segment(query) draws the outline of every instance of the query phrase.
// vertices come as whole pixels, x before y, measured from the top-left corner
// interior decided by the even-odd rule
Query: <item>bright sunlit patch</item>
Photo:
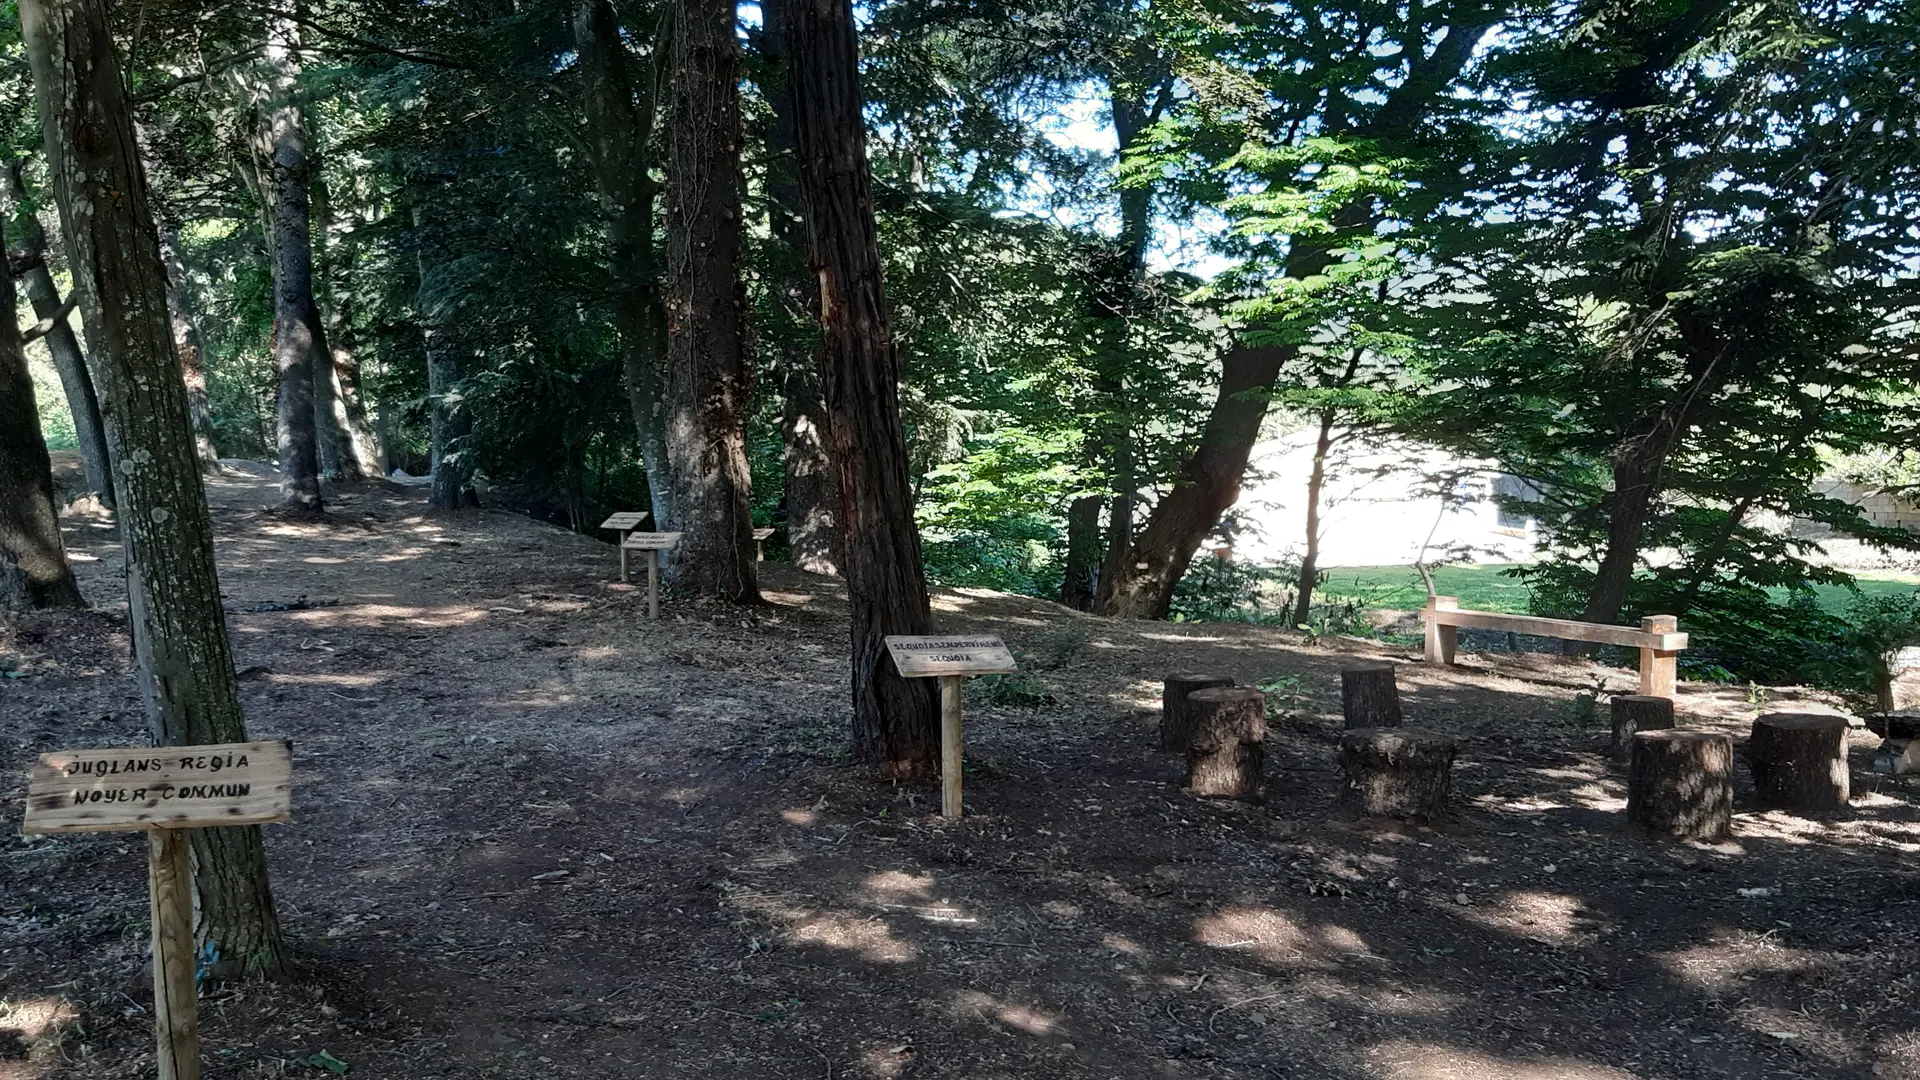
[[[904,896],[927,896],[935,881],[931,874],[913,874],[898,870],[888,870],[870,876],[865,883],[868,889],[894,900]]]
[[[876,963],[906,963],[916,958],[917,953],[911,944],[896,937],[889,926],[880,919],[831,913],[822,913],[807,917],[788,931],[790,940],[798,944],[819,946],[855,953],[865,960]]]
[[[970,1013],[990,1019],[1006,1027],[1037,1037],[1055,1037],[1067,1034],[1059,1017],[1022,1004],[1001,1001],[986,994],[975,991],[966,991],[956,996],[953,1010],[958,1013]]]
[[[1634,1080],[1633,1074],[1618,1069],[1563,1057],[1539,1058],[1502,1057],[1474,1050],[1397,1040],[1377,1046],[1370,1054],[1382,1080],[1458,1080],[1469,1077],[1473,1080]]]
[[[22,1040],[34,1040],[50,1035],[62,1026],[72,1023],[77,1017],[76,1011],[64,1000],[52,996],[22,1000],[0,1000],[0,1032],[14,1032]]]
[[[809,827],[816,825],[820,816],[814,811],[806,809],[789,809],[781,812],[782,819],[788,823],[796,826]]]

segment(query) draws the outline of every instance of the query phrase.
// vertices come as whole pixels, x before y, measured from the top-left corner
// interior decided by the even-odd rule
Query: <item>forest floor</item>
[[[1471,1080],[1740,1077],[1920,1077],[1920,792],[1867,770],[1872,736],[1855,734],[1852,808],[1813,819],[1753,810],[1743,769],[1733,841],[1714,847],[1646,842],[1622,827],[1623,783],[1587,694],[1631,690],[1633,673],[1540,655],[1467,656],[1457,669],[1426,668],[1408,651],[1242,625],[1123,623],[985,590],[940,589],[934,599],[942,629],[1003,634],[1027,674],[970,686],[965,820],[940,820],[931,787],[894,786],[844,762],[847,623],[839,584],[765,564],[766,606],[750,609],[672,601],[649,623],[643,593],[616,583],[613,547],[503,512],[428,515],[420,492],[369,484],[337,494],[325,524],[291,522],[267,511],[275,485],[256,467],[211,482],[223,585],[252,734],[294,741],[296,818],[266,830],[274,887],[301,974],[285,984],[209,988],[201,1004],[208,1079],[327,1075],[342,1062],[354,1077],[807,1080],[1072,1077]],[[25,839],[17,834],[24,775],[36,752],[143,742],[144,720],[128,661],[118,547],[107,522],[72,518],[66,535],[94,610],[0,625],[0,1080],[151,1076],[143,845],[130,833]],[[1409,722],[1459,736],[1455,822],[1435,829],[1347,824],[1334,818],[1339,665],[1359,656],[1396,659]],[[1154,750],[1160,677],[1195,668],[1290,693],[1290,716],[1269,735],[1267,802],[1203,802],[1179,792],[1179,764]],[[1687,723],[1742,733],[1757,709],[1811,701],[1807,693],[1685,685],[1678,703]]]

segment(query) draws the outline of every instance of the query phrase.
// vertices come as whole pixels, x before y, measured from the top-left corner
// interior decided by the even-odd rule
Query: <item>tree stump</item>
[[[1369,662],[1342,667],[1341,671],[1343,711],[1346,729],[1400,727],[1402,720],[1401,707],[1395,679],[1395,665],[1389,662]]]
[[[1665,697],[1638,695],[1618,695],[1611,699],[1612,733],[1612,752],[1614,757],[1624,759],[1628,756],[1633,735],[1640,731],[1669,729],[1674,727],[1674,708],[1672,699]]]
[[[1193,714],[1187,702],[1188,695],[1198,690],[1233,686],[1233,678],[1208,674],[1181,674],[1166,677],[1164,681],[1163,706],[1160,728],[1160,748],[1184,753],[1189,747],[1193,726]]]
[[[1637,732],[1631,738],[1627,814],[1629,821],[1653,833],[1704,841],[1719,841],[1730,832],[1732,801],[1732,754],[1730,737],[1718,733],[1678,729]]]
[[[1194,691],[1187,696],[1185,706],[1191,710],[1192,722],[1188,752],[1187,790],[1203,796],[1249,797],[1263,794],[1264,788],[1265,695],[1257,689],[1242,687],[1217,687]]]
[[[1759,801],[1765,806],[1795,810],[1819,810],[1845,808],[1850,796],[1850,779],[1846,752],[1849,726],[1845,717],[1820,714],[1773,713],[1760,716],[1754,723],[1747,749],[1748,762],[1754,777]]]
[[[1451,786],[1451,769],[1458,747],[1454,739],[1437,733],[1408,728],[1358,728],[1346,731],[1341,738],[1340,761],[1346,783],[1339,801],[1341,809],[1366,817],[1400,817],[1429,822],[1445,816]]]

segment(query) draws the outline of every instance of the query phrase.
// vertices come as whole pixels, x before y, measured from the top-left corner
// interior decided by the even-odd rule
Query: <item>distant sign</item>
[[[628,531],[636,528],[651,515],[647,512],[620,512],[612,515],[600,525],[601,529],[620,531]]]
[[[291,748],[286,740],[212,745],[66,750],[41,755],[31,773],[23,829],[24,833],[62,833],[142,829],[155,826],[178,828],[227,826],[285,820],[290,816]]]
[[[884,640],[901,675],[908,678],[953,675],[1005,674],[1017,671],[1017,666],[1010,651],[1000,638],[980,636],[915,636],[893,635]]]
[[[682,534],[678,532],[635,532],[629,534],[622,543],[623,548],[633,550],[667,550],[676,546]]]

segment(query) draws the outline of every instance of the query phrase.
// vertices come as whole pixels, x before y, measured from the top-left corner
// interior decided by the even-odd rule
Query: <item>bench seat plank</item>
[[[1430,608],[1422,610],[1423,618],[1434,618],[1442,626],[1503,630],[1511,632],[1669,652],[1679,651],[1688,647],[1688,634],[1684,632],[1649,632],[1630,627],[1500,613]]]

